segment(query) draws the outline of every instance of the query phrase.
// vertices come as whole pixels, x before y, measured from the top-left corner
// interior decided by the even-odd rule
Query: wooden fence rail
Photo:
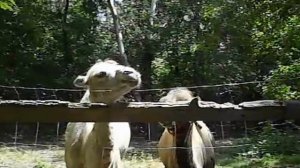
[[[242,121],[244,120],[251,121],[282,119],[300,119],[300,101],[287,101],[263,100],[259,101],[245,102],[235,105],[230,103],[218,104],[214,102],[200,101],[196,98],[189,102],[182,102],[173,104],[154,102],[143,102],[117,103],[109,106],[104,104],[99,103],[87,104],[73,103],[65,101],[52,100],[38,101],[22,100],[18,101],[14,100],[4,100],[0,101],[0,122],[48,122],[46,123],[69,121],[73,122],[78,121],[111,121],[146,122],[169,121],[192,121],[196,120],[213,121]]]

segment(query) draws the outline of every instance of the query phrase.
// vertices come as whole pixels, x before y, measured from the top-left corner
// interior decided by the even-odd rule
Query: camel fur
[[[131,135],[130,130],[129,123],[125,122],[77,122],[75,123],[68,123],[65,136],[65,160],[67,168],[122,168],[123,166],[121,159],[121,150],[126,149],[129,145]],[[124,95],[139,86],[141,82],[141,74],[131,67],[120,65],[112,60],[107,60],[105,61],[99,61],[90,68],[85,76],[78,76],[74,81],[74,86],[85,88],[87,89],[81,100],[81,103],[101,103],[112,104]]]
[[[166,127],[159,141],[158,146],[158,150],[160,159],[163,163],[166,168],[214,168],[215,166],[214,150],[213,147],[214,139],[209,129],[203,121],[197,121],[191,124],[187,124],[191,126],[186,130],[185,134],[187,138],[186,146],[177,146],[178,137],[176,137],[176,133],[177,132],[173,133],[168,130],[170,123],[166,122],[160,124]],[[161,102],[175,103],[179,101],[190,101],[194,98],[191,91],[185,88],[177,88],[170,91],[166,96],[161,98],[160,101]],[[183,151],[187,153],[185,158],[179,157],[179,152]],[[190,148],[189,151],[179,150],[173,147],[186,147],[187,149]],[[179,164],[181,162],[178,160],[185,160],[186,164],[185,165]],[[182,122],[176,122],[177,125],[182,124]]]

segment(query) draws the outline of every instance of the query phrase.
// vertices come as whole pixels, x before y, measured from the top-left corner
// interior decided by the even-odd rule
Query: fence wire
[[[200,148],[206,149],[210,149],[229,148],[233,148],[250,146],[252,144],[240,144],[238,145],[224,145],[209,147],[130,147],[126,148],[127,151],[134,150],[162,150],[179,149],[202,149]],[[62,147],[64,146],[63,143],[61,145],[55,144],[56,145],[48,144],[44,144],[38,143],[34,144],[30,143],[17,143],[1,142],[0,140],[0,145],[5,146],[12,146],[16,145],[19,147],[45,147],[49,148],[58,147]],[[113,150],[113,148],[111,147],[103,147],[103,150]]]
[[[212,84],[202,85],[188,86],[184,86],[184,87],[189,89],[206,88],[222,87],[227,86],[236,86],[254,84],[258,84],[270,82],[286,80],[288,79],[277,79],[275,80],[265,81],[259,80],[244,82],[223,83],[219,84]],[[54,88],[36,87],[32,87],[16,86],[0,85],[0,88],[4,88],[13,89],[16,91],[18,91],[15,89],[34,90],[41,90],[57,92],[60,91],[79,92],[83,92],[87,89],[77,89],[59,88]],[[134,91],[139,92],[143,92],[158,91],[162,91],[171,90],[177,87],[165,87],[167,88],[163,88],[145,89],[137,89]],[[109,92],[112,90],[90,90],[93,92]],[[289,80],[300,79],[300,75],[299,77],[290,78],[287,80]]]
[[[27,147],[36,147],[55,148],[59,148],[63,147],[63,143],[61,143],[60,138],[60,134],[59,134],[61,126],[59,122],[56,125],[56,144],[43,144],[39,143],[40,123],[36,122],[35,136],[34,143],[24,143],[18,142],[19,133],[20,129],[20,123],[16,122],[14,130],[13,142],[1,142],[0,140],[0,145],[4,146]],[[53,88],[33,87],[14,86],[0,85],[0,88],[12,89],[16,96],[18,100],[22,100],[22,95],[20,91],[23,90],[28,90],[33,91],[36,100],[43,100],[44,98],[40,96],[39,92],[44,91],[50,91],[52,96],[55,100],[59,100],[58,92],[62,91],[73,92],[78,92],[82,96],[86,89],[62,89],[64,88],[57,89]],[[242,82],[219,84],[208,85],[188,86],[184,88],[192,89],[203,88],[223,87],[227,86],[227,87],[244,85],[257,84],[261,84],[266,81],[251,81],[247,82]],[[168,148],[148,147],[131,147],[127,149],[127,151],[136,150],[159,150],[182,149],[193,149],[188,147],[172,147]],[[223,123],[221,120],[220,124],[213,125],[216,127],[220,127],[221,136],[220,136],[222,140],[226,139],[226,132],[225,127],[231,127],[233,124]],[[260,126],[254,127],[250,127],[245,120],[242,126],[244,130],[244,137],[247,138],[250,131],[261,128]],[[234,148],[250,146],[252,144],[240,144],[238,145],[223,145],[211,147],[204,147],[207,148],[212,148],[216,149],[227,148]],[[175,87],[170,87],[168,88],[146,89],[137,89],[134,91],[139,92],[163,91],[171,90]],[[300,131],[300,126],[297,125],[291,122],[288,123],[292,125]],[[111,90],[92,90],[98,92],[108,92]],[[292,79],[299,79],[299,77]],[[287,124],[286,122],[281,125]],[[199,147],[193,147],[196,148],[201,148]],[[107,147],[106,149],[111,149]],[[279,124],[276,125],[279,126]],[[1,101],[1,96],[0,99]]]

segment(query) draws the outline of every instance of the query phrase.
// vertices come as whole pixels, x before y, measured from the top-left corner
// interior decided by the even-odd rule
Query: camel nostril
[[[134,73],[131,71],[124,71],[123,73],[127,75]]]
[[[105,72],[100,72],[96,74],[96,78],[97,77],[101,78],[107,76],[107,73]]]

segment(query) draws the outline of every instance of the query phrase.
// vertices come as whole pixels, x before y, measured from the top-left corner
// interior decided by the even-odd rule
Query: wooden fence
[[[40,101],[22,100],[18,101],[14,100],[4,100],[0,101],[0,122],[45,122],[49,123],[67,121],[75,122],[76,121],[102,121],[100,122],[111,121],[146,122],[169,121],[192,121],[196,120],[213,121],[252,121],[286,119],[300,120],[300,101],[285,101],[265,100],[246,102],[236,105],[229,103],[219,104],[214,102],[200,101],[196,98],[189,102],[182,102],[173,104],[154,102],[141,102],[119,103],[111,105],[107,105],[99,103],[88,104],[74,103],[65,101],[51,100]]]

